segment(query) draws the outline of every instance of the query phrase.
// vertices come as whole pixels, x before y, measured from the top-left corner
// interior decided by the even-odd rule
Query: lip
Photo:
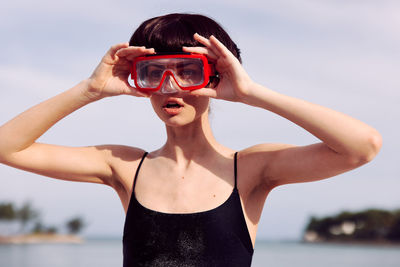
[[[168,97],[163,103],[162,107],[163,111],[169,115],[175,115],[179,114],[182,110],[184,105],[183,101],[181,99],[172,97]],[[169,108],[168,109],[167,104],[173,102],[181,106],[178,108]]]
[[[182,107],[184,106],[184,105],[183,101],[179,98],[173,97],[169,97],[163,102],[163,106],[161,107],[165,108],[168,103],[172,102],[176,103]]]

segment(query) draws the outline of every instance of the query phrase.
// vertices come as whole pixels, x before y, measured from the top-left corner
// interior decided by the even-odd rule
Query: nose
[[[165,94],[173,94],[181,91],[179,87],[176,83],[174,79],[168,74],[165,79],[159,91],[160,93]]]

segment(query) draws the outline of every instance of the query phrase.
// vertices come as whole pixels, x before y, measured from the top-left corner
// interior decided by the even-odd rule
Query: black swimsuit
[[[145,152],[136,172],[130,201],[125,220],[123,239],[123,267],[139,267],[143,266],[150,267],[196,267],[201,266],[236,267],[250,267],[253,253],[253,247],[244,216],[237,187],[237,151],[234,158],[235,186],[229,198],[221,205],[211,210],[194,213],[165,213],[151,210],[141,205],[136,198],[134,191],[136,182],[141,165],[148,152]]]

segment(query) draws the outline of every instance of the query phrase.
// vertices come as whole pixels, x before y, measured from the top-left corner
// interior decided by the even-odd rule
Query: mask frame
[[[160,53],[136,57],[133,61],[131,72],[131,77],[134,81],[135,87],[140,90],[154,92],[158,91],[162,87],[167,76],[173,79],[178,87],[182,90],[194,90],[203,88],[210,84],[215,78],[218,78],[218,74],[215,72],[213,64],[209,63],[207,58],[204,54],[199,54],[183,52],[176,52],[174,53]],[[202,66],[202,79],[199,83],[192,84],[189,82],[185,85],[182,78],[177,78],[178,75],[167,66],[159,62],[173,62],[175,61],[189,63],[192,61],[197,63],[201,62]],[[156,80],[156,86],[145,86],[146,82],[142,77],[148,75],[147,73],[143,73],[144,71],[142,66],[148,63],[152,63],[164,67],[161,77]]]

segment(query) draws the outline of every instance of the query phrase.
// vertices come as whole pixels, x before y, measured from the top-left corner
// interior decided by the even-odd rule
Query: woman
[[[0,127],[0,159],[3,164],[55,178],[74,181],[99,183],[111,186],[118,194],[126,213],[123,244],[124,248],[124,266],[250,266],[251,262],[258,224],[266,197],[273,188],[284,184],[314,181],[334,176],[365,164],[374,158],[381,146],[381,137],[375,129],[355,119],[330,109],[280,94],[253,82],[241,65],[239,50],[224,30],[214,21],[201,15],[171,14],[146,20],[136,31],[128,43],[114,45],[106,54],[91,76],[74,87],[29,109]],[[155,151],[148,153],[139,148],[117,145],[104,145],[85,147],[65,147],[34,142],[58,121],[83,106],[103,98],[122,94],[149,98],[156,113],[165,124],[167,133],[167,140],[164,146]],[[275,113],[293,122],[320,139],[320,143],[303,146],[280,144],[258,144],[240,151],[235,151],[220,144],[214,139],[208,120],[209,103],[211,98],[239,102]],[[147,64],[142,78],[139,73],[141,69],[132,63],[140,58],[147,62],[154,62],[155,57],[146,55],[161,55],[166,52],[181,60],[182,56],[175,53],[181,51],[205,56],[212,65],[202,64],[202,68],[209,68],[211,79],[204,88],[185,90],[184,82],[193,82],[193,71],[180,75],[170,60],[150,67],[165,68],[151,75]],[[127,81],[131,73],[136,82],[136,87],[132,87]],[[145,78],[157,80],[156,86],[146,85]]]

